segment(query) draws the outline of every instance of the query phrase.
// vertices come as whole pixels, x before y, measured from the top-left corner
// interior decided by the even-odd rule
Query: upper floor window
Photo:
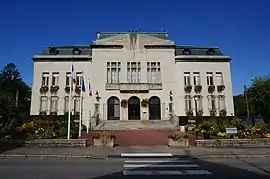
[[[59,73],[58,72],[54,72],[53,74],[52,72],[52,86],[59,86]]]
[[[64,101],[64,112],[67,113],[69,112],[69,96],[65,96]]]
[[[223,85],[223,76],[222,72],[216,72],[216,81],[217,85]]]
[[[190,72],[184,72],[184,84],[185,86],[190,85],[191,85],[190,74]]]
[[[82,72],[77,72],[76,75],[76,84],[77,86],[81,86],[82,80]]]
[[[161,81],[161,77],[160,62],[147,62],[147,77],[148,83],[160,83]]]
[[[213,77],[213,73],[211,72],[207,72],[206,76],[207,74],[207,85],[209,85],[207,86],[214,85]]]
[[[48,86],[49,84],[49,73],[47,72],[43,72],[42,75],[42,86]]]
[[[71,80],[71,74],[72,73],[68,72],[66,74],[66,87],[70,86]]]
[[[107,62],[107,83],[119,83],[119,77],[121,69],[121,63],[119,62]]]
[[[141,67],[141,63],[139,62],[127,62],[127,81],[130,83],[139,83],[140,81]]]
[[[193,75],[193,80],[194,86],[199,85],[200,85],[200,73],[198,72],[194,72]]]

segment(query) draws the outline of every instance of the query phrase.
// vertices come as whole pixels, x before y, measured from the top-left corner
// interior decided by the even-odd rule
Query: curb
[[[195,158],[200,159],[219,159],[217,158],[223,159],[221,158],[226,159],[232,159],[247,158],[270,158],[270,155],[265,154],[267,155],[234,155],[230,154],[228,155],[212,155],[198,156],[194,156]]]
[[[106,160],[107,158],[107,156],[103,157],[95,156],[84,155],[86,156],[66,155],[47,155],[29,154],[0,154],[0,159],[9,159],[13,158],[30,159],[60,159],[64,160],[71,159],[91,159]]]

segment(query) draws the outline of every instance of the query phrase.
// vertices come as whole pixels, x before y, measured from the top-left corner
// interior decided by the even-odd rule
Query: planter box
[[[225,147],[234,148],[238,147],[239,148],[270,148],[270,139],[268,138],[263,138],[259,139],[219,139],[201,140],[197,140],[196,139],[195,144],[197,147],[216,148],[220,148]]]
[[[169,138],[168,141],[168,146],[171,147],[183,147],[181,148],[189,147],[189,139],[185,139],[178,141],[174,141],[174,140]]]
[[[115,139],[114,141],[114,139],[102,140],[101,138],[99,139],[95,139],[94,137],[93,141],[94,147],[108,147],[113,148],[114,146]]]

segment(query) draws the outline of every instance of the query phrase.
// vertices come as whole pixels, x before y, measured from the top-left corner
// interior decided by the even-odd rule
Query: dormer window
[[[59,53],[59,51],[54,47],[50,48],[49,51],[50,55],[58,55]]]
[[[215,50],[213,49],[208,49],[206,52],[207,55],[214,55],[215,54]]]
[[[184,49],[182,52],[183,55],[191,55],[191,50],[189,49]]]
[[[78,48],[74,48],[72,51],[73,55],[79,55],[83,52]]]

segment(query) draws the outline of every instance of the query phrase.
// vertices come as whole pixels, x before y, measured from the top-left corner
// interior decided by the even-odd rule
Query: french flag
[[[92,89],[90,81],[90,77],[89,79],[89,96],[92,96]]]
[[[76,84],[76,76],[73,64],[72,65],[72,70],[71,74],[72,76],[72,80],[73,84]]]

